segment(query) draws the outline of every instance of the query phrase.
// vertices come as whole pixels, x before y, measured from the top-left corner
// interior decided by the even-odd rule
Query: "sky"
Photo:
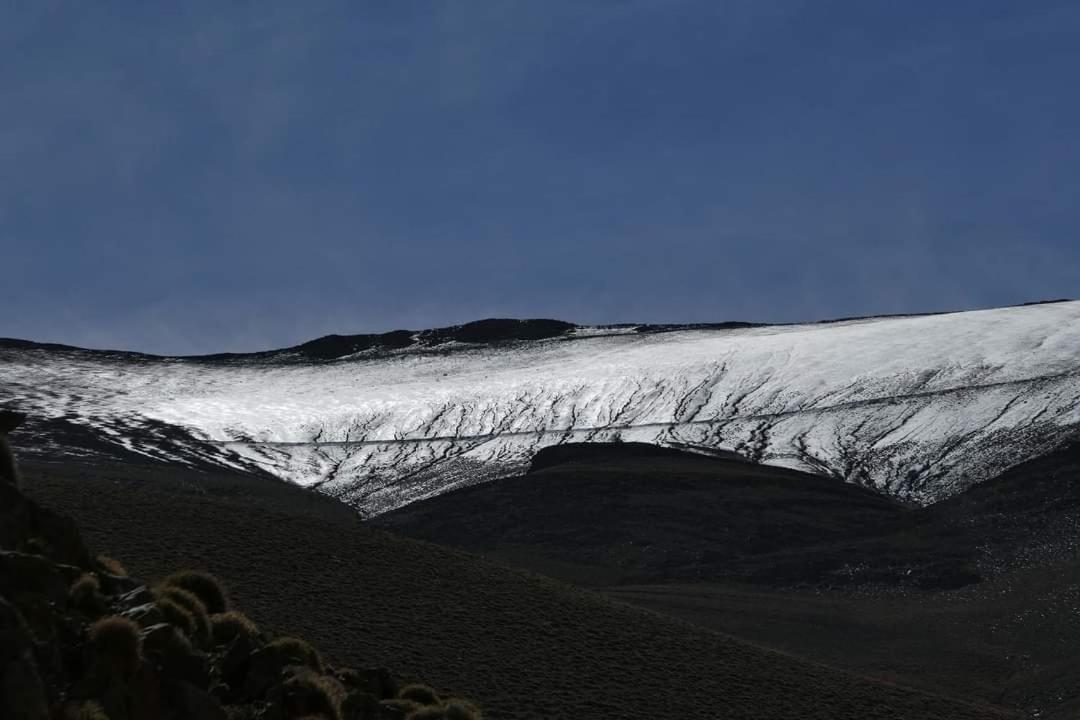
[[[443,326],[486,317],[553,317],[581,323],[750,321],[791,322],[843,316],[991,307],[1080,294],[1080,4],[1075,2],[832,0],[543,0],[107,3],[0,0],[0,336],[171,354],[253,350],[285,346],[326,334]]]

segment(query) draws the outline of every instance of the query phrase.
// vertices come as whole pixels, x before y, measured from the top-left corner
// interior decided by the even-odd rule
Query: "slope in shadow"
[[[772,585],[840,585],[880,583],[949,588],[976,580],[969,548],[938,542],[938,538],[917,530],[922,524],[918,514],[890,499],[862,487],[803,472],[634,443],[561,445],[538,452],[527,475],[461,489],[375,517],[370,523],[414,537],[496,557],[582,584],[603,585],[662,582],[733,581]]]
[[[27,493],[77,517],[90,543],[124,560],[134,572],[153,578],[179,566],[202,566],[229,582],[235,600],[268,630],[309,637],[340,663],[359,658],[392,666],[409,676],[425,678],[447,691],[473,697],[485,707],[489,718],[793,718],[988,718],[1002,716],[995,710],[867,679],[770,652],[731,638],[540,577],[502,567],[453,550],[399,537],[364,526],[345,506],[302,490],[259,478],[127,464],[81,466],[66,464],[26,463]]]
[[[406,507],[374,521],[410,535],[463,547],[581,583],[619,585],[605,589],[608,595],[812,660],[924,688],[958,693],[1053,718],[1073,718],[1080,712],[1080,673],[1074,660],[1080,640],[1080,442],[1018,466],[945,502],[912,510],[835,481],[786,470],[632,447],[566,448],[537,460],[528,476],[470,488]]]

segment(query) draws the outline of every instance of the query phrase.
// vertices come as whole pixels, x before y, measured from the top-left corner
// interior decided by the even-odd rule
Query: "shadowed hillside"
[[[0,717],[9,720],[369,720],[481,720],[480,710],[467,700],[445,697],[425,684],[402,685],[386,667],[343,668],[331,666],[311,643],[296,637],[271,637],[231,604],[228,588],[218,579],[200,570],[181,570],[149,586],[130,576],[121,561],[101,555],[92,558],[74,522],[27,499],[9,477],[0,479]]]
[[[373,521],[400,532],[473,550],[518,565],[583,583],[621,585],[605,588],[608,595],[814,660],[885,679],[965,695],[1051,717],[1072,719],[1080,709],[1080,674],[1074,661],[1080,642],[1080,617],[1076,612],[1080,578],[1080,444],[1073,444],[1023,464],[954,498],[927,508],[905,508],[840,482],[771,467],[625,445],[566,447],[539,454],[529,475],[468,488],[403,508]]]
[[[376,517],[370,523],[415,537],[483,553],[580,583],[595,585],[653,582],[723,580],[778,585],[843,585],[872,582],[930,587],[961,585],[976,578],[969,566],[970,551],[941,544],[914,531],[917,515],[895,501],[861,487],[793,470],[630,443],[569,445],[541,450],[524,476],[464,488]]]
[[[273,632],[304,635],[323,648],[332,661],[348,664],[355,658],[392,666],[406,678],[423,678],[443,690],[477,699],[489,718],[815,718],[997,718],[992,710],[865,679],[774,653],[701,628],[463,554],[364,527],[346,507],[291,486],[239,475],[195,473],[156,466],[86,466],[34,463],[25,468],[29,494],[78,518],[93,546],[121,558],[134,573],[154,578],[182,565],[204,567],[228,581],[235,601],[261,626]]]

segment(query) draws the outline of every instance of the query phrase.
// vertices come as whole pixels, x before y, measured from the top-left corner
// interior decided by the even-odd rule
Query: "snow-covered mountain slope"
[[[364,350],[336,360],[311,360],[292,352],[210,358],[165,358],[9,343],[0,344],[0,405],[17,407],[44,421],[31,428],[35,444],[51,452],[109,448],[183,462],[262,468],[278,476],[340,496],[368,513],[376,513],[462,485],[517,471],[539,447],[561,442],[621,439],[712,449],[733,449],[753,459],[832,475],[923,504],[947,497],[1015,463],[1050,450],[1080,427],[1080,301],[982,311],[803,325],[637,332],[632,328],[559,330],[555,337],[488,345],[456,342]]]

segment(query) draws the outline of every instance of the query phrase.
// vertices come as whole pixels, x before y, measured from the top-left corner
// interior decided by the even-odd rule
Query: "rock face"
[[[213,634],[195,632],[194,615],[207,616],[202,598],[189,594],[198,612],[178,607],[161,588],[171,580],[152,588],[117,573],[118,564],[92,558],[72,520],[43,509],[10,484],[0,483],[0,720],[226,720],[239,717],[249,720],[289,720],[308,716],[334,720],[376,720],[405,717],[395,699],[399,682],[385,668],[353,669],[327,667],[314,649],[299,640],[274,642],[240,614],[231,611],[206,618],[215,625]],[[294,656],[277,651],[282,646],[306,648],[318,662],[300,665]],[[443,717],[441,704],[424,717]]]

